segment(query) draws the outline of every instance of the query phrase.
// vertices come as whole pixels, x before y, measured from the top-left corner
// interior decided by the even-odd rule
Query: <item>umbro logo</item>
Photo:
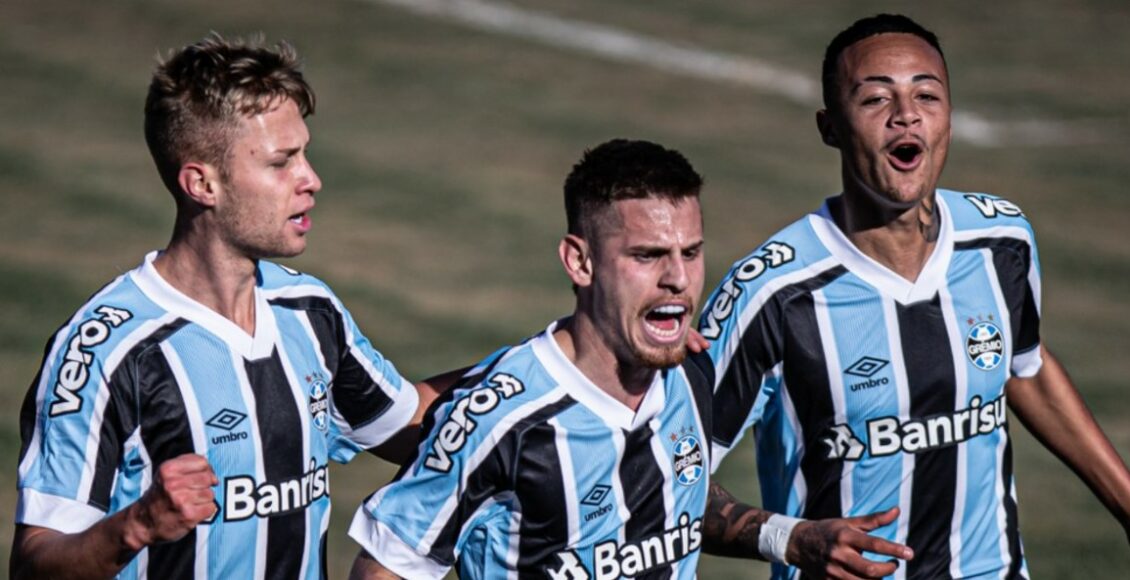
[[[611,489],[608,485],[598,484],[592,488],[588,494],[580,502],[582,505],[599,508],[584,515],[585,522],[587,522],[603,516],[612,511],[612,504],[601,505],[608,495]]]
[[[205,425],[227,431],[230,431],[240,424],[248,416],[240,412],[225,408],[208,420]]]
[[[856,376],[865,378],[869,378],[887,366],[889,361],[868,356],[864,356],[844,370],[845,373]]]
[[[206,422],[208,426],[228,432],[224,434],[212,437],[211,440],[212,444],[217,445],[234,441],[247,439],[248,435],[247,431],[231,432],[247,418],[246,414],[226,408],[220,411]]]
[[[848,385],[851,391],[855,392],[889,384],[890,380],[886,377],[872,378],[878,373],[888,366],[889,361],[869,356],[864,356],[844,370],[845,374],[867,379],[863,381],[852,383]]]

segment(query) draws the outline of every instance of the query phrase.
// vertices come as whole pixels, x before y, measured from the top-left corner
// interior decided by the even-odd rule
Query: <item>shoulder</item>
[[[1026,215],[1019,206],[1000,196],[977,192],[971,193],[946,190],[938,190],[937,194],[951,214],[954,230],[959,234],[997,228],[1018,228],[1031,232],[1031,226]]]
[[[331,307],[344,312],[344,306],[328,284],[314,276],[277,263],[261,260],[258,268],[259,286],[265,297],[273,303],[304,309],[312,309]]]

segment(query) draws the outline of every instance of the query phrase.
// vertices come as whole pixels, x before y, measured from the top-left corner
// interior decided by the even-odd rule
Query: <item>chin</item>
[[[672,367],[682,363],[685,359],[687,355],[687,350],[684,342],[680,346],[674,347],[652,347],[643,349],[636,348],[634,353],[639,360],[647,367],[659,369]]]

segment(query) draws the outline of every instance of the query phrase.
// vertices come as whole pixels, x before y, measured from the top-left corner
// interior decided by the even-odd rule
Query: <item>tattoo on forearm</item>
[[[735,497],[719,484],[711,483],[703,524],[704,552],[714,555],[763,559],[758,550],[758,539],[761,525],[770,517],[771,513],[739,502]]]

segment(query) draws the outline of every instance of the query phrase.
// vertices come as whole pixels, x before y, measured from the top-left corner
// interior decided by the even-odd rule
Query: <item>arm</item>
[[[866,551],[908,560],[914,556],[910,548],[868,535],[869,531],[893,522],[899,515],[896,507],[885,512],[846,519],[801,520],[788,537],[784,561],[798,567],[806,574],[818,577],[843,578],[880,578],[894,573],[898,566],[897,562],[876,562],[864,559],[861,552]],[[773,514],[739,502],[719,484],[712,482],[703,523],[703,551],[712,555],[766,559],[759,546],[762,529]]]
[[[362,548],[356,557],[349,576],[349,580],[400,580],[401,577],[390,571],[378,562],[364,550]]]
[[[200,455],[186,454],[163,463],[159,468],[152,486],[137,502],[97,523],[83,532],[68,534],[39,526],[17,525],[10,565],[11,578],[106,578],[117,574],[146,546],[181,538],[200,522],[212,516],[215,510],[212,486],[218,483],[206,459]]]
[[[418,395],[418,403],[416,411],[409,423],[398,432],[383,443],[369,450],[373,454],[395,464],[402,465],[412,457],[420,438],[420,432],[426,412],[436,400],[462,377],[470,367],[465,367],[436,375],[415,384]]]
[[[1031,378],[1014,377],[1006,384],[1006,393],[1010,408],[1030,432],[1082,479],[1125,529],[1130,540],[1130,472],[1094,419],[1064,368],[1054,356],[1045,349],[1041,353],[1044,362],[1039,371]]]

